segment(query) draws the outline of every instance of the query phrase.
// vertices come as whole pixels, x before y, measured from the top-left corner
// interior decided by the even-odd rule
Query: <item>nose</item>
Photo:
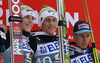
[[[88,39],[88,37],[84,37],[84,41],[85,43]]]
[[[32,18],[29,18],[29,23],[32,23],[33,22]]]
[[[50,21],[50,25],[53,25],[55,23],[52,21]]]

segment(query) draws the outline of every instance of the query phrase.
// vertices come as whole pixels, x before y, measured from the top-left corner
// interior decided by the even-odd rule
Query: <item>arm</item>
[[[7,33],[7,27],[5,25],[0,25],[0,60],[2,60],[3,56],[2,52],[4,52],[5,51],[4,43],[6,39],[6,34],[5,33]],[[4,32],[5,32],[5,33]]]
[[[1,46],[0,52],[4,52],[6,48],[7,49],[10,45],[10,35],[8,30],[6,26],[4,25],[0,25],[0,48]]]
[[[33,51],[32,53],[32,51],[28,54],[30,54],[28,58],[30,59],[31,60],[28,60],[32,62],[32,58],[34,55],[36,51],[36,43],[34,41],[34,37],[33,39],[30,35],[29,40],[29,42],[28,43],[31,48]],[[23,62],[28,62],[24,59],[25,61]]]
[[[35,37],[31,36],[29,38],[29,42],[28,43],[34,52],[35,54],[37,47],[37,45]],[[33,55],[34,55],[34,54],[33,53]]]

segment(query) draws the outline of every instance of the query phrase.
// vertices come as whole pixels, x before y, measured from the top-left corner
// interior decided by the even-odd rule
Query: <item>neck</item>
[[[22,30],[23,34],[23,35],[28,36],[30,36],[30,33],[26,31]]]

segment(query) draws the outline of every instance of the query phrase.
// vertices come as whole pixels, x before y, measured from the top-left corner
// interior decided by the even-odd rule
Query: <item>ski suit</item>
[[[28,45],[30,33],[27,32],[23,30],[23,48],[24,56],[23,60],[24,58],[24,63],[31,63],[31,57],[35,52],[37,45],[36,47],[36,42],[33,42],[33,46],[34,44],[33,48],[34,46],[33,50],[31,49],[29,43]],[[5,45],[5,51],[3,53],[3,63],[11,63],[11,53],[10,40],[10,35],[8,31],[6,34],[6,40],[3,41],[3,45]],[[0,39],[4,39],[2,38],[0,38]],[[1,31],[1,30],[0,29],[0,31]]]
[[[32,60],[32,63],[59,63],[60,62],[60,59],[59,59],[59,43],[57,39],[57,35],[55,34],[54,35],[50,35],[46,33],[41,31],[32,32],[31,34],[32,35],[31,37],[33,37],[34,39],[30,39],[31,41],[30,43],[31,45],[30,46],[31,48],[34,48],[32,47],[33,45],[32,42],[36,41],[37,42],[37,49],[36,49],[36,53],[34,55]],[[35,37],[35,38],[34,38]]]
[[[71,63],[94,63],[93,52],[92,53],[92,48],[88,46],[87,48],[83,50],[75,46],[73,48],[72,45],[70,46],[69,47],[70,59]]]

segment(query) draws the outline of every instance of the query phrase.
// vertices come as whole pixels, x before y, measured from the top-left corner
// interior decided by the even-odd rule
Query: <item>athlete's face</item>
[[[76,44],[77,46],[83,49],[87,48],[88,44],[89,44],[90,36],[90,32],[84,32],[86,33],[74,34],[73,33],[74,40],[75,38]]]
[[[51,16],[47,16],[49,17],[46,17],[42,25],[42,31],[43,31],[51,35],[53,35],[56,29],[58,24],[57,19],[58,18]]]
[[[25,31],[30,32],[32,27],[33,27],[34,23],[34,17],[29,15],[28,15],[22,18],[22,29]]]

